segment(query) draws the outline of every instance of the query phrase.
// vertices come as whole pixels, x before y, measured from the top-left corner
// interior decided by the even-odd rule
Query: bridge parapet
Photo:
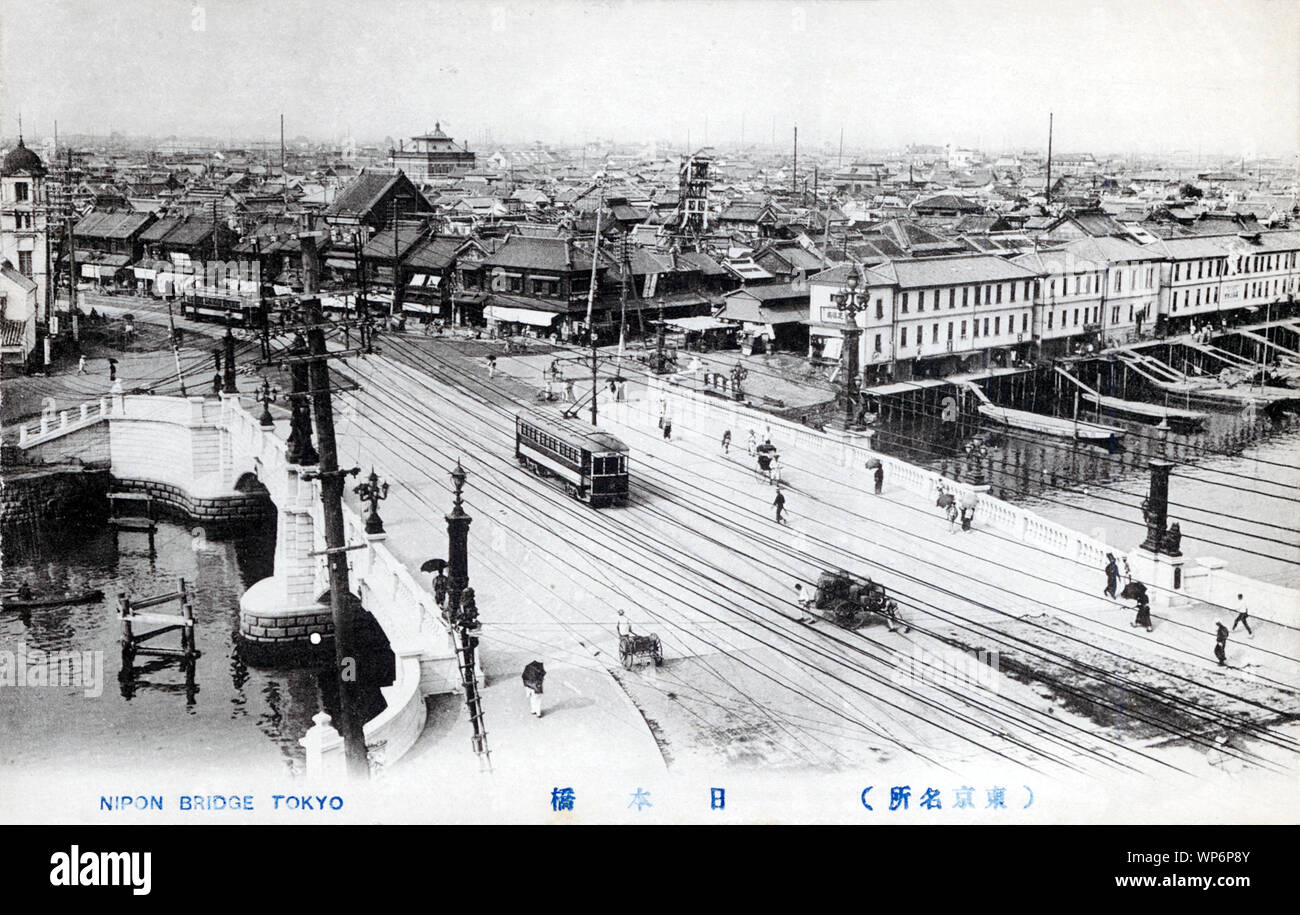
[[[274,575],[251,586],[241,598],[241,634],[250,642],[281,647],[310,644],[311,634],[333,635],[328,603],[320,600],[328,589],[323,524],[318,482],[302,478],[307,468],[288,463],[286,443],[278,429],[264,429],[236,395],[188,398],[123,394],[119,386],[107,396],[18,428],[18,448],[30,455],[42,455],[63,441],[63,450],[85,451],[87,434],[100,441],[114,477],[124,488],[144,488],[200,520],[216,520],[195,507],[226,502],[236,506],[258,501],[262,489],[278,509]],[[381,539],[366,536],[363,517],[345,503],[343,507],[347,543],[365,546],[349,553],[352,590],[383,629],[396,658],[396,679],[381,690],[388,706],[364,727],[368,745],[382,747],[383,763],[391,764],[414,743],[424,725],[424,695],[459,691],[460,681],[452,638],[429,593]]]

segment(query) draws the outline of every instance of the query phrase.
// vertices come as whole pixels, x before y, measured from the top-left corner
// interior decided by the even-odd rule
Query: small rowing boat
[[[34,609],[55,607],[88,603],[98,601],[103,598],[103,590],[93,589],[74,594],[56,595],[44,597],[33,596],[25,598],[15,595],[5,594],[0,597],[0,606],[4,609]]]

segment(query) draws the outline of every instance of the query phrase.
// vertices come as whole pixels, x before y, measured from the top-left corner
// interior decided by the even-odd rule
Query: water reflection
[[[19,541],[6,538],[3,570],[6,583],[24,582],[38,595],[99,588],[105,598],[84,605],[0,611],[0,650],[16,654],[20,648],[102,652],[104,678],[118,677],[118,686],[91,698],[75,685],[0,689],[0,764],[26,769],[59,764],[73,766],[92,758],[98,768],[138,770],[144,753],[151,769],[225,763],[259,772],[300,769],[304,753],[298,743],[318,711],[338,712],[331,668],[322,672],[318,658],[300,659],[291,666],[254,666],[242,655],[238,638],[238,598],[249,585],[272,572],[275,520],[266,525],[229,533],[209,528],[197,539],[193,525],[161,521],[154,536],[103,528],[82,534],[33,532]],[[123,665],[115,596],[122,591],[137,599],[175,591],[178,577],[189,582],[199,656],[191,665],[172,659],[136,656],[133,665]],[[371,638],[364,644],[380,657],[360,665],[371,709],[383,708],[378,686],[392,681],[371,679],[392,667],[392,655],[374,620],[365,614]],[[157,644],[173,645],[178,634],[159,635]],[[161,613],[177,613],[176,603],[155,608]]]

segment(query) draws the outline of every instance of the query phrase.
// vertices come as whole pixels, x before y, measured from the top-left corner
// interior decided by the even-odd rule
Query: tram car
[[[259,298],[230,293],[211,291],[196,291],[185,294],[181,301],[181,314],[192,319],[242,327],[262,327],[264,313]]]
[[[570,496],[596,507],[626,504],[629,489],[626,445],[613,435],[556,417],[549,417],[534,413],[521,413],[516,416],[516,458],[523,466],[539,476],[558,480]]]

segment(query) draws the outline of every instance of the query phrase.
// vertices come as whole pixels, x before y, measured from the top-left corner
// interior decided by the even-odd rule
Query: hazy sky
[[[1056,112],[1056,149],[1103,152],[1192,150],[1246,155],[1300,150],[1300,0],[1195,0],[891,2],[760,2],[756,0],[628,0],[624,2],[516,2],[512,0],[0,0],[0,135],[13,135],[20,112],[29,137],[59,130],[277,138],[281,110],[290,136],[375,138],[411,136],[441,121],[448,132],[478,148],[492,140],[666,139],[675,147],[741,140],[788,143],[797,122],[802,146],[837,146],[842,128],[847,149],[917,143],[1044,146],[1049,111]]]

